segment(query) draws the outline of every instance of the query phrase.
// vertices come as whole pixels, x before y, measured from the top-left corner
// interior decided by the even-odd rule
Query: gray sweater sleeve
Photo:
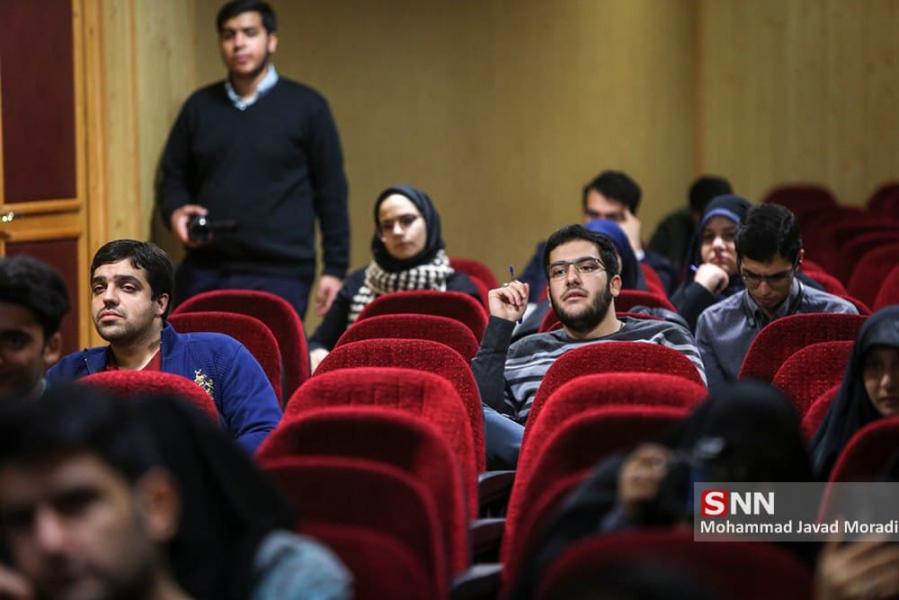
[[[505,386],[505,377],[504,372],[507,353],[515,323],[501,318],[491,316],[478,352],[471,364],[472,370],[478,386],[482,402],[499,412],[510,414],[510,407],[504,402]]]

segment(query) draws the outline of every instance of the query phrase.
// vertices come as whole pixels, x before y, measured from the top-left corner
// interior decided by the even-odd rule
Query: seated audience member
[[[853,434],[867,424],[885,416],[899,415],[899,306],[894,305],[885,308],[870,316],[860,330],[856,341],[840,388],[812,443],[812,454],[816,471],[821,480],[827,478],[837,458]]]
[[[292,533],[298,516],[287,500],[246,454],[203,414],[179,399],[162,396],[148,396],[137,401],[137,411],[158,445],[162,463],[174,479],[181,494],[180,526],[168,546],[168,556],[174,577],[186,591],[196,598],[272,600],[295,599],[335,600],[352,597],[351,576],[330,551],[310,538]]]
[[[708,377],[710,389],[714,392],[722,383],[736,380],[747,351],[759,331],[773,320],[790,315],[804,313],[840,313],[857,314],[857,310],[850,302],[802,283],[797,279],[796,274],[803,257],[799,227],[792,212],[778,204],[765,204],[750,209],[737,231],[735,243],[738,270],[747,289],[723,300],[705,310],[699,317],[696,330],[696,340],[700,348]]]
[[[669,294],[677,277],[676,269],[666,258],[650,250],[644,250],[641,239],[641,224],[636,215],[642,193],[638,184],[625,173],[617,171],[603,171],[582,189],[582,211],[584,225],[595,219],[605,219],[617,223],[626,234],[635,255],[640,262],[645,262],[657,272]],[[547,283],[543,263],[546,242],[541,242],[537,247],[534,255],[521,275],[520,280],[530,286],[531,294],[528,301],[538,303],[542,290]]]
[[[810,459],[800,432],[800,421],[790,401],[778,390],[760,382],[746,381],[727,385],[714,393],[674,430],[657,442],[641,444],[629,453],[612,456],[601,462],[591,475],[570,495],[541,531],[522,564],[514,599],[530,598],[539,575],[552,560],[576,541],[594,534],[633,528],[689,525],[692,521],[692,481],[739,482],[806,482],[812,480]],[[814,546],[792,548],[804,559],[809,559]]]
[[[91,263],[91,316],[97,332],[109,345],[76,352],[64,358],[46,374],[50,382],[72,380],[97,372],[116,369],[165,371],[188,378],[204,389],[213,398],[223,424],[247,451],[253,452],[280,420],[281,410],[270,383],[257,361],[244,346],[229,336],[215,333],[178,334],[167,321],[174,284],[173,267],[168,255],[152,243],[132,240],[116,240],[108,243],[98,250]]]
[[[34,598],[87,598],[180,599],[189,597],[174,580],[165,559],[165,546],[174,536],[179,524],[178,485],[161,466],[154,443],[129,402],[117,402],[94,391],[54,385],[41,398],[6,402],[0,409],[0,520],[4,542],[8,545],[15,566],[33,588]]]
[[[697,233],[701,228],[700,221],[709,202],[717,196],[732,194],[732,187],[726,179],[714,176],[704,176],[699,178],[691,185],[688,195],[688,205],[670,213],[659,223],[649,243],[649,249],[667,258],[680,271],[684,265],[684,261],[688,261],[692,243]]]
[[[684,282],[672,296],[671,301],[693,331],[700,313],[711,305],[744,289],[742,280],[738,272],[735,239],[737,229],[752,204],[740,196],[727,195],[715,198],[708,205],[699,224],[699,236],[694,241],[693,252],[690,256]]]
[[[62,340],[60,329],[61,320],[70,308],[67,291],[60,275],[46,264],[34,258],[22,255],[0,259],[0,400],[12,397],[37,397],[45,390],[44,372],[60,359]]]
[[[460,291],[478,298],[476,287],[464,273],[454,271],[444,250],[439,214],[427,194],[412,186],[396,185],[386,189],[377,198],[374,207],[375,230],[371,243],[372,260],[367,267],[355,271],[347,277],[333,304],[309,341],[310,353],[313,370],[330,351],[344,331],[354,323],[365,306],[379,296],[386,293],[409,290]]]
[[[544,267],[549,281],[548,290],[549,299],[562,324],[562,329],[526,337],[510,345],[511,337],[516,321],[524,312],[528,296],[528,285],[517,280],[489,292],[490,320],[479,350],[472,364],[483,402],[493,409],[523,423],[526,419],[540,382],[554,360],[567,351],[585,344],[612,341],[644,341],[660,344],[682,352],[693,362],[701,376],[705,377],[701,358],[690,334],[685,328],[665,321],[630,318],[619,320],[615,311],[614,300],[621,290],[622,282],[614,245],[608,237],[588,231],[582,225],[571,225],[552,234],[546,244]]]

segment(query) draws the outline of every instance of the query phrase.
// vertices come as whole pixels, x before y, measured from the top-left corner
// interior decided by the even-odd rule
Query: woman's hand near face
[[[516,280],[503,285],[502,287],[491,290],[488,294],[488,302],[490,311],[490,315],[512,321],[518,321],[523,315],[527,307],[529,292],[529,285]]]
[[[899,547],[894,544],[881,541],[860,541],[841,545],[836,542],[827,542],[819,556],[815,579],[815,597],[821,600],[874,599],[892,598],[899,594]]]
[[[729,283],[729,277],[726,271],[717,265],[710,263],[703,263],[697,270],[694,276],[694,281],[705,288],[713,294],[717,295],[727,287]]]

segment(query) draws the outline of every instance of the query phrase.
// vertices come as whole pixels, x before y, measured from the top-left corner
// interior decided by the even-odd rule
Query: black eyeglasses
[[[770,287],[777,288],[783,287],[791,282],[797,267],[794,266],[786,270],[776,273],[765,275],[758,274],[741,267],[741,275],[746,286],[750,288],[757,288],[764,280]]]

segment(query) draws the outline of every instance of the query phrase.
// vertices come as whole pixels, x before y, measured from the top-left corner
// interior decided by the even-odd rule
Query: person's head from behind
[[[44,372],[59,359],[62,347],[60,328],[62,318],[70,309],[67,291],[59,274],[46,264],[34,258],[22,255],[0,259],[0,398],[19,396],[33,396],[40,391]]]
[[[750,295],[759,307],[771,314],[788,298],[796,272],[802,259],[801,237],[797,220],[792,212],[780,205],[769,203],[751,208],[737,231],[735,242],[739,271]]]
[[[730,183],[724,178],[716,176],[703,176],[694,181],[689,190],[688,196],[690,209],[695,219],[699,219],[701,215],[705,212],[707,206],[713,199],[719,196],[728,195],[733,193]]]
[[[615,246],[608,237],[588,230],[580,225],[569,225],[555,232],[548,238],[544,253],[544,270],[548,280],[548,297],[560,321],[569,331],[577,333],[588,333],[599,325],[606,317],[621,289],[621,280]]]
[[[55,386],[37,400],[14,402],[0,408],[0,526],[17,568],[33,583],[40,597],[90,599],[143,598],[168,583],[163,547],[177,530],[179,507],[178,493],[171,477],[160,466],[153,440],[129,403],[80,386]]]
[[[619,223],[625,221],[628,217],[628,213],[636,215],[641,197],[641,190],[638,184],[625,173],[618,171],[607,170],[602,172],[582,189],[582,207],[584,224],[593,219],[608,219]]]
[[[128,344],[158,336],[169,313],[174,287],[174,271],[171,261],[165,252],[153,243],[133,240],[115,240],[104,245],[96,252],[91,265],[91,315],[97,331],[101,337],[113,344]]]
[[[708,263],[714,264],[722,268],[730,277],[737,272],[737,257],[735,241],[737,230],[751,205],[746,199],[733,195],[724,195],[715,198],[710,202],[703,213],[699,226],[700,252],[700,258],[703,264]]]
[[[432,201],[426,193],[412,186],[404,185],[394,185],[384,190],[377,198],[374,207],[375,232],[372,242],[372,252],[381,266],[390,270],[398,270],[402,267],[406,268],[427,262],[443,247],[440,220]],[[398,269],[389,269],[390,264],[396,264]]]
[[[216,18],[216,27],[219,38],[220,50],[225,65],[232,77],[253,79],[261,74],[268,66],[271,54],[275,52],[278,40],[276,32],[277,28],[276,16],[272,8],[265,2],[257,0],[234,0],[225,4],[219,11]]]

